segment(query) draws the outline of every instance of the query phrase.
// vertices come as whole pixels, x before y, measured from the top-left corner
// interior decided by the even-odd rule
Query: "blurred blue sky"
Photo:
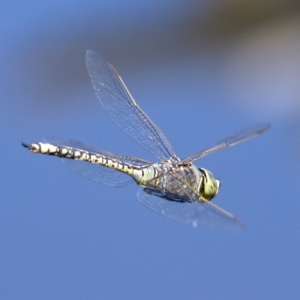
[[[299,5],[292,1],[283,1],[243,4],[238,1],[163,1],[114,1],[47,1],[39,2],[1,1],[0,6],[0,28],[1,42],[0,83],[2,94],[0,114],[1,129],[0,212],[0,299],[284,299],[298,299],[300,292],[299,164],[300,62]],[[30,154],[21,147],[20,142],[40,142],[44,136],[58,136],[76,139],[112,152],[136,156],[156,161],[153,157],[122,133],[104,113],[95,96],[86,70],[84,57],[86,49],[93,49],[116,67],[136,100],[169,138],[178,156],[182,157],[213,144],[239,129],[258,122],[269,122],[273,125],[269,132],[253,140],[204,158],[196,164],[210,170],[222,181],[222,188],[214,202],[243,220],[246,226],[245,233],[236,234],[177,224],[147,210],[136,199],[137,186],[114,189],[96,184],[68,171],[56,158]]]

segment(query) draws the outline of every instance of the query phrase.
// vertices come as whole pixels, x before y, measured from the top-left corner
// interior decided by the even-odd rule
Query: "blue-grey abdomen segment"
[[[136,168],[134,169],[132,175],[133,179],[135,180],[138,185],[143,186],[147,186],[148,182],[152,180],[158,175],[157,169],[152,165],[146,167]]]

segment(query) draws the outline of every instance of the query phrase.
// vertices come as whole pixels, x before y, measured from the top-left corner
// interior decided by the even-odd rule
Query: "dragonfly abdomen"
[[[128,163],[124,163],[120,160],[113,158],[111,158],[105,155],[71,147],[67,146],[63,146],[46,143],[40,143],[27,144],[23,143],[21,144],[25,147],[31,152],[38,153],[55,156],[62,158],[84,161],[91,163],[98,164],[105,167],[112,168],[118,171],[125,173],[134,177],[134,173],[141,172],[141,167],[132,165]]]

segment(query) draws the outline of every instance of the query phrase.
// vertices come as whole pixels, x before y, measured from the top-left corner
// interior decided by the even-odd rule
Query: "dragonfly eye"
[[[202,182],[200,185],[200,190],[201,196],[205,199],[209,201],[218,194],[220,186],[220,181],[216,179],[212,173],[205,169],[201,168],[199,169],[202,173]]]

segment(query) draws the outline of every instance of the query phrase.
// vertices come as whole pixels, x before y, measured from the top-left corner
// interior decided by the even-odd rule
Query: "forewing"
[[[242,222],[231,214],[211,202],[202,199],[202,202],[198,201],[201,198],[187,182],[182,178],[173,174],[173,179],[178,185],[184,193],[185,197],[189,197],[190,201],[181,202],[177,201],[172,201],[147,193],[141,188],[138,193],[138,198],[141,203],[153,211],[163,216],[175,221],[192,224],[194,226],[203,226],[220,229],[236,230],[240,230],[244,228],[244,226]]]
[[[113,187],[122,187],[126,186],[130,184],[135,181],[131,177],[123,173],[117,171],[113,169],[96,164],[91,163],[83,161],[61,158],[62,163],[69,169],[74,172],[82,176],[92,180],[98,183]],[[73,140],[68,139],[64,139],[56,137],[47,137],[43,141],[56,145],[67,146],[72,147],[83,150],[104,155],[111,158],[122,160],[123,162],[137,165],[146,165],[151,164],[151,162],[133,157],[119,155],[113,154],[98,148],[84,144],[84,143]]]
[[[246,141],[259,135],[263,133],[269,129],[270,128],[270,124],[258,124],[244,129],[232,135],[231,135],[214,146],[198,152],[194,154],[188,156],[181,161],[192,163],[191,162],[198,160],[207,155],[228,147],[236,145],[242,142]]]
[[[197,212],[193,203],[181,203],[164,199],[147,193],[141,188],[139,190],[137,195],[140,202],[148,208],[153,211],[159,214],[172,220],[177,221],[183,223],[187,223],[196,224]]]
[[[88,50],[86,53],[86,65],[97,96],[100,103],[108,115],[115,123],[119,127],[129,136],[139,144],[159,158],[162,159],[168,159],[175,156],[172,146],[166,137],[163,133],[135,102],[121,78],[114,68],[101,57],[94,52]]]

